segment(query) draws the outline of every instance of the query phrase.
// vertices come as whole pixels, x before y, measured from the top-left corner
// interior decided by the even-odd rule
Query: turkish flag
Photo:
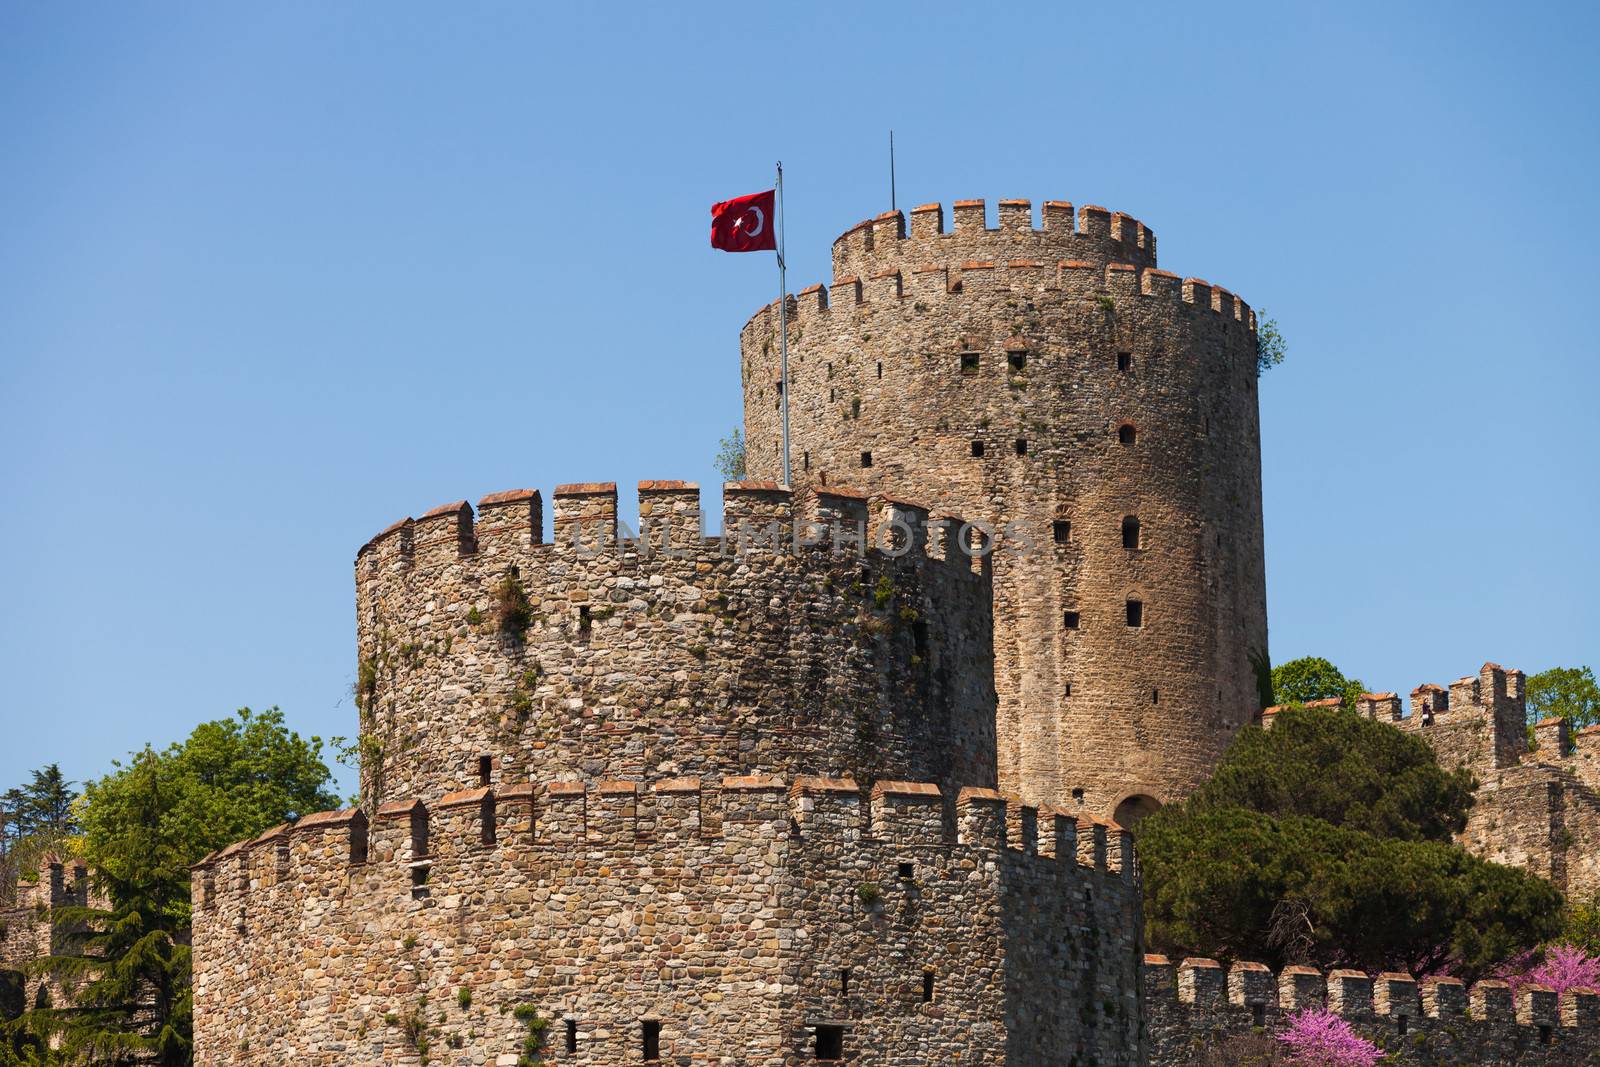
[[[736,198],[712,206],[711,244],[713,248],[734,252],[750,252],[776,249],[774,226],[774,189]]]

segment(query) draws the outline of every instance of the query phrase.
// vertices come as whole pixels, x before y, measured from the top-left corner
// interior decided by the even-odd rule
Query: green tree
[[[53,763],[32,773],[32,781],[18,790],[20,806],[17,815],[21,831],[26,834],[58,838],[73,835],[80,830],[73,809],[78,794],[64,777],[58,764]]]
[[[156,754],[165,781],[161,811],[164,839],[174,842],[174,873],[187,881],[187,868],[212,851],[299,816],[339,806],[339,798],[327,789],[332,775],[322,757],[321,738],[304,739],[286,728],[283,715],[276,707],[260,713],[244,707],[234,716],[197,725],[187,740]],[[111,877],[129,877],[118,867],[128,859],[118,843],[143,803],[129,769],[120,770],[86,787],[85,856],[93,869]]]
[[[0,836],[0,877],[9,885],[19,878],[26,880],[34,877],[43,858],[50,853],[73,855],[80,851],[77,836],[81,832],[77,812],[79,796],[56,763],[31,772],[31,781],[26,785],[8,790],[0,799],[0,820],[5,831]]]
[[[1600,891],[1578,901],[1569,901],[1566,917],[1566,923],[1561,938],[1563,942],[1576,946],[1592,956],[1600,956]]]
[[[1266,311],[1262,308],[1257,310],[1258,378],[1268,370],[1282,363],[1286,354],[1286,344],[1277,321],[1267,316]]]
[[[1291,708],[1280,714],[1271,731],[1249,726],[1231,744],[1212,782],[1186,801],[1163,808],[1139,824],[1139,847],[1146,888],[1147,935],[1153,950],[1292,963],[1427,972],[1448,964],[1468,976],[1553,937],[1561,928],[1561,896],[1550,884],[1527,872],[1486,862],[1449,842],[1464,823],[1473,785],[1464,774],[1442,772],[1428,746],[1392,727],[1340,710]]]
[[[1590,667],[1583,666],[1575,668],[1553,668],[1534,675],[1527,679],[1525,691],[1529,723],[1556,716],[1565,718],[1573,730],[1600,722],[1600,688]]]
[[[1273,667],[1271,672],[1274,700],[1277,704],[1292,704],[1339,697],[1347,707],[1354,707],[1355,701],[1366,689],[1359,679],[1347,678],[1331,661],[1318,657],[1302,657]]]
[[[18,1053],[0,1052],[0,1064],[58,1061],[67,1064],[188,1064],[192,1029],[189,972],[190,866],[209,852],[298,816],[337,806],[318,738],[304,739],[288,729],[278,708],[258,713],[245,708],[232,717],[200,724],[185,741],[160,752],[148,746],[107,776],[86,786],[82,815],[85,854],[96,887],[110,903],[106,908],[60,909],[56,915],[58,953],[37,965],[68,989],[70,1004],[31,1010],[4,1028]],[[7,1061],[6,1055],[35,1057]]]
[[[99,1065],[154,1064],[158,1067],[181,1067],[192,1062],[192,1001],[187,930],[189,887],[183,842],[166,816],[178,775],[162,755],[147,747],[116,775],[119,819],[117,836],[102,843],[96,879],[110,906],[63,908],[55,913],[57,953],[34,964],[34,972],[47,974],[67,991],[66,1003],[33,1008],[6,1026],[1,1062]]]
[[[741,427],[735,427],[729,436],[720,439],[719,449],[714,461],[715,468],[722,474],[725,481],[743,481],[746,476],[746,449]]]
[[[1242,730],[1197,796],[1208,806],[1243,808],[1277,818],[1302,816],[1387,838],[1447,842],[1464,829],[1476,784],[1468,770],[1443,771],[1427,742],[1391,726],[1350,713],[1291,707],[1278,715],[1271,730]]]

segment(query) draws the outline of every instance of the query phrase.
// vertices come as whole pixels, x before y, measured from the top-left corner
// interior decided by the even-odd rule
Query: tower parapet
[[[540,494],[528,489],[484,497],[477,514],[462,500],[390,526],[361,549],[356,562],[364,793],[373,802],[397,794],[443,793],[538,775],[595,780],[646,775],[706,777],[755,772],[934,780],[950,785],[995,785],[991,612],[988,577],[965,555],[929,555],[923,513],[896,502],[856,494],[842,510],[832,493],[795,503],[788,491],[760,483],[729,483],[721,537],[703,536],[698,489],[690,483],[652,481],[639,484],[640,530],[620,525],[613,483],[577,483],[556,489],[552,541],[544,542]]]
[[[901,212],[891,211],[857,224],[834,241],[832,261],[835,282],[851,277],[872,278],[892,269],[905,273],[927,265],[950,266],[973,260],[1079,261],[1099,268],[1114,262],[1149,268],[1156,265],[1155,234],[1135,218],[1094,205],[1085,205],[1075,212],[1072,203],[1048,200],[1042,205],[1040,225],[1036,226],[1030,200],[1001,200],[997,207],[998,227],[986,226],[987,207],[983,200],[963,200],[953,203],[948,220],[942,203],[925,204],[911,210],[909,222]]]

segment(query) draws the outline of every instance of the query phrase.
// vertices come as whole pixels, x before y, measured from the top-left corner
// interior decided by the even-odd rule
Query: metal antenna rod
[[[897,210],[895,180],[894,135],[892,129],[889,132],[889,152],[891,179],[891,211]]]

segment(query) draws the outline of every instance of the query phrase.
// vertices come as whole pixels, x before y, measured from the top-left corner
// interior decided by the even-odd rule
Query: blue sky
[[[769,259],[707,249],[708,204],[767,186],[774,159],[786,162],[791,288],[825,280],[832,237],[887,206],[885,130],[897,131],[900,205],[972,197],[1062,198],[1132,212],[1158,233],[1163,267],[1230,287],[1281,322],[1290,356],[1262,385],[1271,646],[1275,660],[1322,653],[1379,689],[1452,679],[1490,659],[1529,670],[1600,660],[1594,279],[1598,16],[1592,5],[1547,4],[1512,18],[1489,4],[1247,4],[1078,6],[1038,5],[699,5],[9,4],[0,9],[0,549],[9,577],[0,615],[0,786],[51,760],[81,781],[147,740],[163,744],[241,705],[280,705],[302,733],[353,733],[353,554],[394,518],[500,489],[585,480],[698,479],[712,507],[716,441],[739,421],[737,329],[775,289]]]

